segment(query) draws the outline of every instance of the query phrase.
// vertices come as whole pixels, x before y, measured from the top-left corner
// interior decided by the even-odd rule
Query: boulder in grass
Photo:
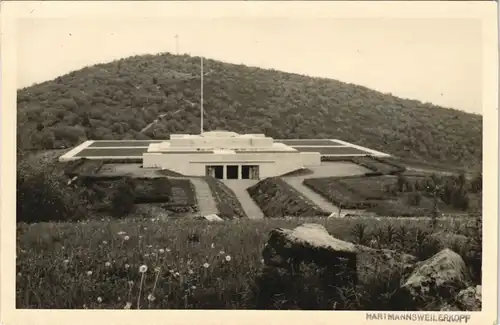
[[[317,224],[305,223],[292,230],[282,228],[278,228],[271,231],[268,241],[263,251],[264,263],[268,266],[284,268],[296,272],[300,271],[300,263],[313,263],[320,267],[326,268],[332,270],[344,270],[346,275],[351,281],[356,282],[356,254],[357,250],[354,244],[334,238],[327,231],[322,225]]]
[[[388,277],[396,276],[400,277],[409,275],[414,268],[417,261],[416,256],[385,249],[376,249],[340,240],[330,235],[322,225],[307,223],[292,230],[280,228],[272,230],[268,241],[263,251],[264,263],[268,266],[284,268],[298,271],[300,263],[313,263],[319,266],[343,272],[336,272],[336,274],[343,274],[347,276],[346,280],[352,280],[359,284],[375,282],[382,275]],[[331,282],[338,282],[336,278]]]
[[[460,291],[456,298],[456,303],[460,310],[465,311],[481,311],[482,301],[482,288],[480,284],[476,286],[472,286]]]
[[[416,267],[406,281],[401,287],[397,295],[400,302],[406,305],[411,305],[417,308],[427,308],[431,305],[436,305],[443,301],[452,301],[459,292],[469,286],[470,278],[467,267],[460,255],[449,249],[444,249],[427,260],[418,263]]]

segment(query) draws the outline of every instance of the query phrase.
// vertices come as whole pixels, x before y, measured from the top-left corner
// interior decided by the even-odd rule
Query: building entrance
[[[206,176],[213,177],[217,179],[259,179],[259,166],[255,165],[229,165],[225,166],[221,165],[210,165],[206,167]]]
[[[259,177],[259,172],[258,174],[259,168],[258,166],[247,165],[243,165],[242,167],[241,176],[242,179],[258,179]]]
[[[206,166],[206,175],[209,176],[213,177],[217,179],[224,179],[224,166],[220,165],[213,165],[211,166]]]
[[[227,168],[227,174],[226,178],[229,179],[239,179],[239,166],[237,165],[229,165],[225,168]]]

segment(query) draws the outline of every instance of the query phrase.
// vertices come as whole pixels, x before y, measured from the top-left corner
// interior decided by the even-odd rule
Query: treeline
[[[238,132],[265,133],[275,138],[338,138],[398,156],[432,162],[444,162],[460,166],[479,166],[482,161],[482,117],[417,101],[398,98],[362,87],[337,81],[229,64],[206,59],[206,70],[212,72],[204,81],[205,126],[207,130],[222,129]],[[173,132],[199,133],[200,111],[198,106],[200,89],[199,76],[199,58],[161,54],[133,57],[82,69],[44,83],[18,90],[18,144],[22,150],[70,147],[86,139],[133,139],[166,138]],[[144,133],[139,132],[162,114],[166,114]]]

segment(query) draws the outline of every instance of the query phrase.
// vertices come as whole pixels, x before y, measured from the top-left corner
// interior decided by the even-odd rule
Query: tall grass
[[[277,227],[293,228],[304,222],[316,222],[324,225],[337,238],[357,242],[362,228],[364,243],[381,247],[402,249],[400,241],[390,242],[394,236],[388,229],[398,233],[398,228],[405,227],[409,239],[417,233],[429,229],[428,222],[416,220],[382,220],[317,219],[273,219],[256,221],[237,219],[218,224],[213,224],[196,220],[183,220],[131,219],[108,221],[87,221],[75,223],[55,223],[17,224],[17,261],[16,300],[17,308],[49,308],[70,309],[91,308],[234,309],[379,309],[392,307],[391,294],[399,284],[401,275],[396,274],[380,274],[380,279],[361,288],[355,292],[352,288],[339,286],[332,287],[325,284],[325,279],[332,279],[325,271],[312,269],[300,274],[285,274],[279,270],[265,270],[261,254],[270,230]],[[422,244],[415,240],[407,240],[404,244],[405,252],[416,253]],[[464,228],[463,223],[452,225],[452,221],[441,221],[439,229]]]

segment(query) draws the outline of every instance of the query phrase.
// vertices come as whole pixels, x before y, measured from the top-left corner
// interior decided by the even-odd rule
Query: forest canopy
[[[205,130],[219,129],[247,133],[264,133],[275,138],[336,138],[402,157],[466,167],[476,167],[482,164],[482,116],[385,94],[364,87],[329,79],[311,77],[220,62],[212,60],[204,60],[205,71],[210,72],[204,81]],[[18,90],[17,135],[18,150],[54,149],[71,147],[87,139],[168,139],[170,133],[198,133],[200,126],[199,98],[200,94],[200,58],[185,55],[160,54],[137,56],[84,68],[45,82]],[[143,131],[155,118],[159,120]]]

